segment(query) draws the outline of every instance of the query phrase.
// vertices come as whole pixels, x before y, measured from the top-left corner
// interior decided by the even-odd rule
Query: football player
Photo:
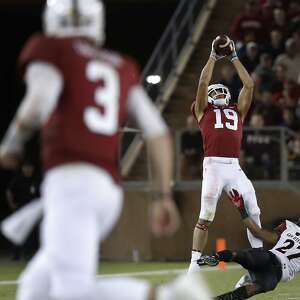
[[[200,259],[207,242],[209,225],[214,219],[217,203],[224,189],[227,193],[231,187],[239,190],[244,198],[247,211],[252,219],[260,226],[260,210],[257,204],[255,192],[252,184],[239,165],[239,159],[242,137],[242,126],[251,104],[254,84],[252,79],[240,61],[236,53],[233,41],[231,41],[232,53],[229,57],[238,74],[243,86],[241,90],[236,105],[230,102],[231,96],[228,88],[221,84],[215,84],[209,85],[213,72],[216,61],[224,57],[216,54],[214,47],[215,39],[212,44],[210,56],[200,75],[199,83],[196,98],[192,105],[192,112],[199,125],[203,140],[204,155],[203,166],[203,174],[200,215],[194,230],[193,239],[191,263],[188,271],[193,272],[199,269],[197,262]],[[248,231],[248,238],[251,246],[257,248],[262,247],[262,241],[258,239]]]
[[[171,195],[172,154],[170,137],[165,123],[140,84],[138,68],[133,60],[125,56],[101,48],[105,39],[104,28],[104,8],[102,2],[95,0],[48,0],[43,14],[44,34],[33,35],[26,44],[20,55],[19,65],[27,87],[25,96],[2,142],[0,149],[0,159],[3,167],[12,168],[16,166],[22,154],[24,144],[35,129],[41,129],[41,147],[44,172],[42,195],[44,217],[42,227],[41,248],[22,274],[17,295],[17,300],[40,300],[55,299],[59,300],[130,299],[184,299],[179,296],[184,291],[193,299],[210,299],[205,292],[201,295],[198,289],[203,287],[195,277],[190,280],[183,278],[154,290],[147,282],[130,279],[108,279],[96,281],[96,277],[99,249],[98,245],[109,233],[118,219],[122,205],[122,192],[118,167],[118,156],[120,129],[129,117],[133,118],[141,129],[148,143],[149,150],[153,163],[155,183],[155,200],[152,204],[151,227],[156,236],[170,235],[175,232],[179,225],[179,216]]]
[[[199,263],[213,266],[218,264],[221,261],[238,263],[249,271],[249,279],[247,283],[233,291],[216,297],[221,300],[232,299],[247,299],[258,294],[274,290],[280,281],[285,282],[292,280],[300,270],[300,217],[297,224],[287,220],[274,229],[274,231],[270,231],[260,228],[248,215],[243,197],[234,188],[230,193],[230,198],[235,207],[239,210],[244,223],[254,236],[273,245],[272,250],[266,250],[261,248],[257,249],[250,249],[237,251],[223,250],[211,256],[203,256]]]

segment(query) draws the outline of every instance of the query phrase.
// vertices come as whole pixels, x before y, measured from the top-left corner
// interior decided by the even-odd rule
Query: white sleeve
[[[55,108],[63,88],[63,77],[59,70],[54,66],[50,64],[42,62],[35,62],[30,64],[27,68],[25,76],[26,88],[26,93],[18,111],[18,117],[33,126],[38,127],[46,121]]]
[[[149,97],[141,86],[136,86],[130,89],[128,97],[128,111],[131,117],[135,118],[134,119],[146,138],[151,138],[155,137],[160,136],[168,132],[168,129],[160,113],[152,102]]]

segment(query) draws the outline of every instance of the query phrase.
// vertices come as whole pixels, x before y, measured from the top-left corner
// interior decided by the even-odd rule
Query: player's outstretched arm
[[[235,46],[233,41],[231,41],[233,49],[233,51],[231,55],[231,61],[237,71],[239,77],[243,84],[243,86],[240,92],[238,100],[238,110],[241,114],[242,120],[244,120],[251,105],[253,94],[254,86],[254,82],[248,72],[240,61],[236,53]]]
[[[243,221],[246,226],[251,232],[254,236],[264,241],[272,244],[276,244],[277,241],[279,236],[275,232],[266,230],[262,228],[261,228],[249,217],[243,219]]]
[[[223,57],[218,55],[217,55],[214,48],[214,45],[215,39],[212,43],[210,56],[206,64],[202,70],[199,80],[196,98],[195,105],[195,113],[199,122],[202,117],[204,112],[204,111],[207,106],[208,102],[208,86],[211,80],[213,71],[215,64],[215,62],[219,59]]]
[[[233,189],[229,194],[229,197],[234,206],[237,208],[240,213],[244,223],[254,236],[266,242],[274,244],[277,242],[278,238],[279,237],[277,233],[273,231],[269,231],[259,227],[253,220],[249,217],[245,207],[243,197],[239,194],[237,190]]]

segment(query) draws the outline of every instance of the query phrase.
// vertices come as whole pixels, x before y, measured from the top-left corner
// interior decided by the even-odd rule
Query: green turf
[[[131,263],[110,263],[106,262],[101,265],[100,274],[121,273],[139,272],[174,269],[185,269],[188,265],[184,263],[137,263],[139,264]],[[214,294],[220,294],[233,288],[234,283],[238,281],[238,280],[244,272],[242,269],[231,269],[223,271],[218,270],[216,271],[204,272],[204,276],[206,279]],[[264,300],[300,300],[300,276],[294,280],[286,284],[280,284],[275,291],[254,297],[251,299]],[[7,280],[15,280],[23,269],[24,265],[25,264],[2,261],[0,263],[0,281]],[[16,286],[12,285],[2,286],[0,284],[0,300],[13,300],[15,294]],[[159,284],[167,282],[173,279],[176,275],[152,275],[150,276],[138,277],[140,278],[144,278],[154,284]]]

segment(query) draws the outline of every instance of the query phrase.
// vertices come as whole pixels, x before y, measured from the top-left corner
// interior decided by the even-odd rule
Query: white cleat
[[[243,275],[236,284],[234,288],[237,289],[243,286],[248,285],[252,283],[252,281],[251,277],[249,273],[248,273],[244,275]]]

